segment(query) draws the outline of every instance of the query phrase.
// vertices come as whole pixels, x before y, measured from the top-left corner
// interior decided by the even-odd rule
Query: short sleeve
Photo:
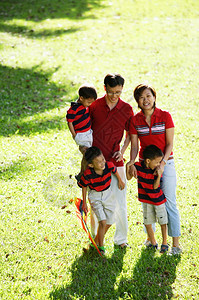
[[[165,126],[166,130],[167,129],[175,127],[174,124],[171,114],[169,112],[165,111],[165,120],[166,118]]]
[[[117,167],[111,162],[107,162],[108,169],[114,174],[116,173],[117,169]]]

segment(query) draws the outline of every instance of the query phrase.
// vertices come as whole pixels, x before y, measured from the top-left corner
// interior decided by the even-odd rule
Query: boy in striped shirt
[[[143,221],[146,228],[149,239],[151,244],[148,246],[156,250],[158,247],[152,227],[152,224],[156,222],[156,218],[161,226],[162,238],[162,243],[160,253],[168,252],[167,237],[167,225],[168,221],[166,209],[165,205],[166,199],[164,194],[160,187],[160,180],[162,175],[162,171],[159,167],[160,163],[164,156],[160,148],[154,145],[150,145],[145,148],[143,152],[143,156],[144,160],[140,162],[137,162],[134,164],[137,170],[138,190],[138,199],[142,202],[143,210]],[[126,168],[127,179],[129,180],[133,177],[129,173],[129,163],[127,163]]]
[[[89,188],[88,194],[88,198],[92,209],[95,213],[99,222],[98,230],[95,239],[95,241],[98,246],[101,253],[105,254],[104,242],[104,238],[105,234],[110,227],[114,222],[114,218],[115,204],[113,200],[110,186],[111,182],[111,172],[117,177],[119,189],[124,189],[125,185],[118,173],[115,165],[111,162],[106,162],[104,157],[100,149],[96,147],[91,147],[86,150],[85,154],[85,158],[88,164],[88,168],[84,172],[78,184],[82,188],[83,204],[83,209],[86,214],[88,211],[86,200],[87,192],[87,188]]]
[[[79,147],[79,149],[83,155],[81,165],[81,169],[80,173],[76,177],[77,181],[81,176],[86,167],[86,163],[84,158],[84,154],[87,148],[92,146],[93,140],[89,110],[89,106],[97,99],[97,95],[96,91],[94,87],[86,86],[81,86],[78,91],[79,97],[76,102],[71,102],[71,107],[68,109],[66,117],[68,124],[68,126],[73,138]]]

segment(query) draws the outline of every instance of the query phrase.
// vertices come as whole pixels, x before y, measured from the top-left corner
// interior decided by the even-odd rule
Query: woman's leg
[[[173,247],[179,247],[179,236],[181,235],[180,226],[180,217],[176,202],[176,174],[174,160],[172,159],[173,160],[168,160],[166,165],[165,166],[161,182],[161,187],[164,193],[167,200],[167,202],[165,203],[168,216],[168,235],[172,237],[173,239]]]

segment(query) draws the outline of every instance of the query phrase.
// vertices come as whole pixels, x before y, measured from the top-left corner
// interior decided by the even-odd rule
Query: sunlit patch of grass
[[[0,88],[1,113],[0,118],[0,142],[1,146],[0,161],[0,282],[0,299],[6,299],[137,299],[198,299],[198,271],[198,198],[199,139],[198,130],[199,122],[198,93],[197,78],[199,77],[198,58],[198,1],[190,1],[131,1],[46,1],[2,2],[0,28],[1,75]],[[175,133],[174,154],[178,178],[177,201],[181,216],[182,240],[183,255],[177,258],[146,251],[143,245],[145,237],[142,227],[142,209],[137,197],[137,188],[135,180],[128,182],[127,198],[129,229],[128,241],[131,246],[125,252],[113,246],[114,225],[106,235],[106,260],[102,260],[97,253],[84,253],[81,248],[88,247],[88,239],[81,227],[76,216],[74,204],[67,202],[72,198],[82,195],[73,176],[79,172],[81,155],[67,128],[65,119],[66,111],[72,101],[77,99],[78,86],[86,82],[95,84],[99,97],[104,94],[103,83],[104,75],[109,72],[119,72],[126,78],[122,98],[131,104],[135,112],[139,111],[132,97],[134,87],[139,83],[145,81],[152,83],[157,91],[157,106],[170,111],[175,121]],[[160,245],[161,241],[160,228],[157,224],[156,236]],[[125,154],[127,162],[129,158],[129,148]]]

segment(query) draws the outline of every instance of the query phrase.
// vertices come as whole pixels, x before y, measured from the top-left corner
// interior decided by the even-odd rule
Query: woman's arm
[[[130,134],[131,145],[130,156],[130,162],[128,164],[128,177],[129,179],[133,177],[137,178],[137,171],[134,165],[134,163],[138,153],[138,147],[139,149],[138,142],[138,135],[136,134]]]
[[[164,169],[165,164],[166,165],[165,161],[167,162],[168,159],[171,153],[173,148],[174,132],[174,127],[167,129],[166,130],[166,145],[165,150],[164,157],[160,165],[161,169],[165,170]]]

